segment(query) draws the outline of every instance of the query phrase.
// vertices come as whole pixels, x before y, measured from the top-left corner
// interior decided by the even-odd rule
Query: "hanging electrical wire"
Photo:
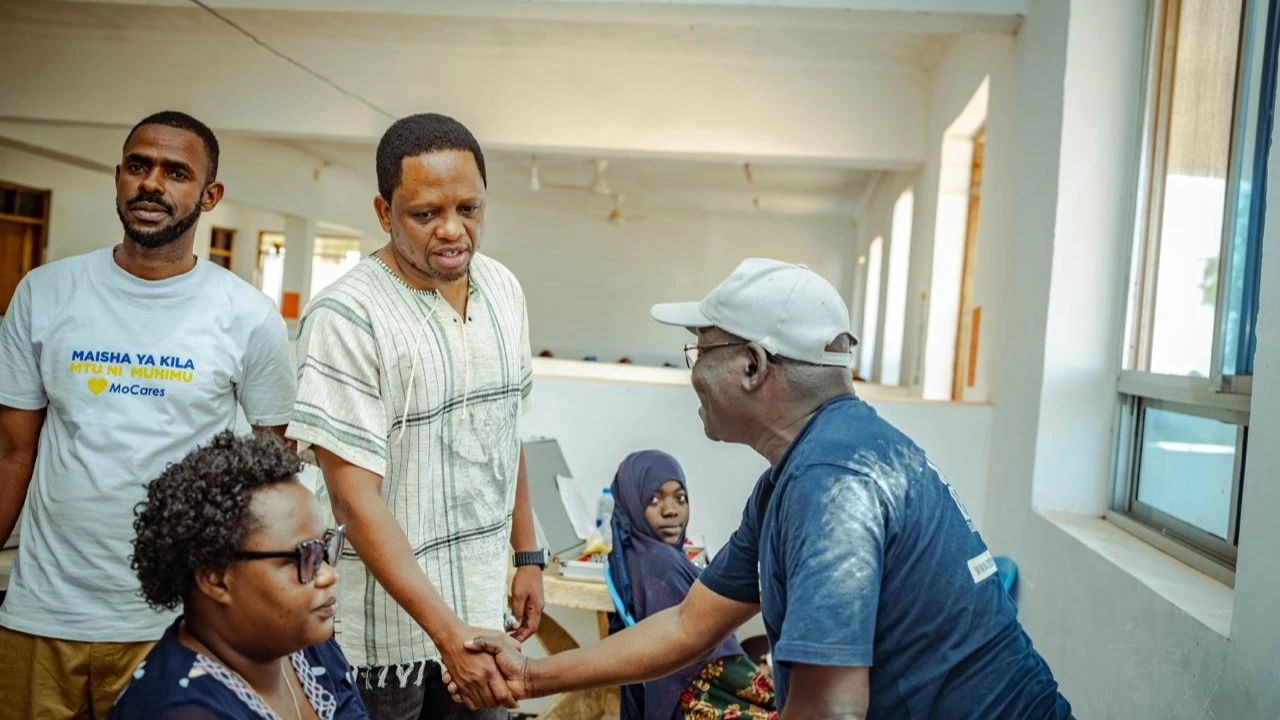
[[[246,29],[207,4],[201,0],[188,0],[193,4],[199,7],[242,34],[264,49],[291,64],[343,94],[357,101],[378,113],[390,119],[395,120],[397,116],[382,108],[360,95],[345,88],[336,82],[273,47]]]

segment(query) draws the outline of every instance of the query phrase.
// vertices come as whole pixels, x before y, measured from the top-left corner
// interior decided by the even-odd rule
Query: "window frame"
[[[1186,401],[1198,394],[1180,386],[1176,376],[1156,376],[1162,379],[1150,384],[1145,394],[1125,394],[1121,402],[1118,421],[1120,436],[1116,461],[1117,475],[1126,481],[1116,483],[1113,512],[1120,512],[1131,521],[1167,538],[1171,537],[1184,546],[1183,551],[1171,554],[1230,585],[1234,584],[1233,571],[1237,557],[1240,509],[1249,430],[1247,403],[1227,402],[1208,404]],[[1232,485],[1226,538],[1220,538],[1191,523],[1169,514],[1139,499],[1142,441],[1146,409],[1159,409],[1196,417],[1211,419],[1236,426],[1236,436]]]
[[[1141,368],[1150,368],[1168,142],[1181,0],[1153,0],[1149,11],[1141,162],[1139,166],[1122,367],[1117,383],[1116,437],[1113,465],[1113,497],[1107,517],[1117,525],[1227,585],[1233,586],[1250,419],[1252,375],[1224,373],[1226,342],[1243,340],[1236,350],[1252,348],[1253,338],[1246,329],[1230,338],[1227,320],[1235,241],[1246,242],[1240,325],[1255,318],[1257,254],[1260,250],[1270,136],[1273,119],[1280,14],[1277,0],[1241,0],[1241,18],[1220,249],[1209,377],[1162,375]],[[1140,465],[1145,416],[1148,407],[1221,420],[1237,427],[1227,539],[1221,538],[1138,500]],[[1242,182],[1251,182],[1246,234],[1237,238]],[[1250,161],[1247,177],[1242,177],[1242,163]]]
[[[1265,215],[1265,202],[1252,202],[1257,198],[1265,198],[1276,76],[1277,53],[1273,47],[1277,40],[1277,24],[1280,19],[1276,0],[1243,0],[1241,40],[1237,56],[1236,91],[1228,169],[1228,179],[1216,290],[1216,306],[1210,376],[1212,387],[1216,392],[1250,394],[1252,389],[1252,362],[1247,372],[1226,373],[1223,365],[1227,343],[1246,344],[1251,351],[1256,342],[1253,330],[1245,331],[1244,339],[1230,337],[1226,316],[1232,275],[1236,271],[1234,245],[1237,239],[1237,217],[1243,182],[1243,166],[1247,157],[1251,204],[1248,211],[1245,263],[1240,271],[1245,274],[1243,296],[1244,314],[1256,324],[1260,243]]]

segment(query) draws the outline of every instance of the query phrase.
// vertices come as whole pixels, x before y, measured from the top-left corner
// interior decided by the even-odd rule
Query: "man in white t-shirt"
[[[154,611],[144,603],[130,561],[135,506],[145,498],[144,483],[213,435],[235,425],[238,403],[255,429],[282,434],[294,402],[295,384],[284,321],[268,297],[224,269],[193,256],[194,233],[201,213],[214,209],[224,191],[217,179],[218,141],[205,125],[185,114],[167,111],[145,118],[128,135],[115,173],[117,210],[125,231],[121,244],[37,267],[20,282],[0,328],[0,536],[8,538],[21,514],[18,555],[0,614],[0,706],[22,718],[103,717],[156,639],[173,620],[173,614]]]

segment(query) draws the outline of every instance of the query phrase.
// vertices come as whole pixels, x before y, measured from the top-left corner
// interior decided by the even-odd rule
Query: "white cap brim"
[[[664,303],[653,305],[651,309],[651,316],[660,323],[675,326],[689,328],[700,328],[709,327],[715,324],[702,313],[697,302],[684,302],[682,303]]]

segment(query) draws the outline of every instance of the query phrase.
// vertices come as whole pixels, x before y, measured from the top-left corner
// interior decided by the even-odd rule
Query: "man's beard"
[[[434,280],[440,283],[449,284],[465,278],[469,273],[470,260],[466,266],[454,271],[448,272],[439,271],[430,265],[430,261],[428,259],[427,267],[418,269],[423,270]]]
[[[202,212],[201,206],[197,203],[190,214],[173,222],[169,225],[152,230],[144,230],[131,226],[124,211],[116,204],[117,213],[127,237],[140,246],[150,249],[156,249],[172,243],[196,225]],[[126,207],[136,202],[146,201],[164,206],[172,215],[173,207],[156,196],[142,193],[126,203]]]
[[[467,264],[455,270],[447,271],[439,270],[432,265],[430,252],[425,252],[420,263],[411,252],[399,251],[405,262],[437,283],[450,284],[458,281],[468,276],[471,263],[474,259],[475,245],[471,245],[468,250],[469,254]],[[393,235],[393,242],[398,245],[397,238]]]

